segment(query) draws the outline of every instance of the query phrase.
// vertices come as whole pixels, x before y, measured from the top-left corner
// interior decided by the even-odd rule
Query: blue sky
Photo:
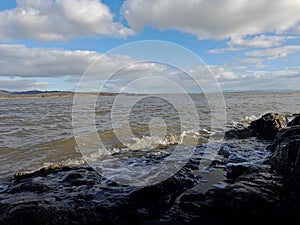
[[[106,91],[119,91],[124,89],[129,80],[150,76],[163,77],[184,86],[187,91],[193,92],[193,81],[182,77],[178,71],[174,74],[174,68],[158,63],[156,65],[144,63],[134,67],[129,65],[137,64],[135,56],[132,52],[119,57],[114,57],[105,53],[125,44],[148,40],[166,41],[177,44],[191,51],[200,57],[206,65],[193,65],[186,59],[178,57],[184,65],[184,70],[187,74],[192,73],[194,78],[206,85],[208,73],[203,67],[207,65],[223,91],[266,90],[300,90],[300,0],[283,1],[265,0],[241,1],[229,0],[127,0],[16,0],[0,0],[0,89],[13,91],[37,89],[44,90],[75,90],[82,76],[87,69],[97,58],[97,81],[107,82]],[[117,83],[113,80],[107,81],[106,72],[123,69]],[[144,84],[143,90],[159,90],[162,84],[156,84],[153,78],[152,82]]]

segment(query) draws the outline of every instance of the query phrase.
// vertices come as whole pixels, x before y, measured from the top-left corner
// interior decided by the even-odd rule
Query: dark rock
[[[220,148],[219,152],[217,153],[220,155],[225,156],[223,157],[228,158],[229,157],[231,153],[228,147],[224,145],[223,144]]]
[[[213,172],[217,167],[221,171],[222,181],[218,178],[204,190],[200,188],[202,182],[201,177],[206,178],[199,170],[203,154],[202,147],[197,148],[192,159],[181,170],[165,181],[146,187],[132,187],[118,184],[106,179],[87,166],[72,167],[59,165],[41,169],[33,173],[19,173],[10,181],[0,184],[0,225],[28,225],[50,225],[54,224],[91,225],[97,224],[112,225],[159,224],[163,225],[172,224],[214,225],[263,224],[277,225],[282,224],[296,225],[300,224],[300,198],[299,191],[293,187],[298,187],[300,172],[300,125],[282,129],[285,123],[283,116],[276,114],[267,114],[244,130],[243,137],[256,135],[260,138],[270,139],[272,135],[279,133],[270,148],[275,153],[270,160],[271,152],[264,149],[268,142],[251,138],[240,140],[238,132],[230,134],[236,139],[228,140],[222,146],[217,157],[209,167]],[[161,158],[148,158],[152,162],[158,162]],[[287,186],[285,177],[293,185]],[[133,157],[144,157],[137,152]],[[286,176],[277,173],[276,169]],[[224,167],[226,172],[226,179],[224,175]],[[140,161],[145,162],[144,158]]]
[[[244,173],[247,168],[245,165],[241,164],[229,164],[227,167],[227,171],[225,177],[226,175],[227,179],[235,179],[239,177],[244,174]]]
[[[33,173],[17,174],[13,180],[2,185],[0,196],[0,224],[3,225],[38,225],[67,224],[82,225],[103,224],[107,225],[112,224],[118,224],[123,225],[130,224],[139,224],[143,221],[156,215],[161,213],[172,204],[176,197],[185,190],[192,187],[200,178],[193,174],[194,163],[199,163],[194,160],[190,162],[174,175],[168,179],[160,183],[145,187],[132,187],[119,185],[102,177],[89,167],[85,166],[76,167],[64,166],[53,166],[48,168],[44,168]]]
[[[202,193],[183,194],[177,206],[173,206],[172,210],[169,211],[169,215],[163,218],[172,221],[184,221],[188,224],[212,224],[216,225],[263,224],[297,224],[300,220],[297,220],[297,211],[290,207],[289,202],[286,197],[287,194],[282,177],[273,173],[271,167],[267,165],[257,166],[246,166],[240,165],[235,167],[240,172],[239,176],[235,176],[235,181],[226,185],[220,185],[213,188],[203,195]]]
[[[204,193],[195,188],[184,192],[181,196],[177,198],[174,205],[165,213],[161,219],[163,221],[167,221],[171,224],[179,221],[188,224],[208,224],[213,225],[266,224],[279,225],[283,224],[296,225],[300,224],[300,218],[299,214],[300,206],[300,197],[299,192],[292,189],[286,185],[285,177],[278,173],[270,163],[271,152],[264,149],[270,141],[256,141],[253,137],[245,140],[228,140],[221,148],[218,155],[225,157],[228,162],[233,161],[226,164],[226,180],[212,186],[208,191]],[[236,163],[230,158],[242,158],[244,162]],[[283,135],[280,140],[284,140],[290,135]],[[285,133],[283,128],[279,133]],[[295,135],[296,131],[289,131]],[[259,153],[253,155],[248,153]]]
[[[251,174],[255,176],[256,174],[263,173],[267,174],[268,172],[265,165],[264,164],[260,164],[242,163],[230,163],[227,165],[226,174],[227,179],[236,179],[242,176],[251,175]]]
[[[300,188],[300,178],[299,180],[300,174],[300,125],[288,127],[280,131],[276,139],[270,148],[274,153],[271,159],[272,165],[280,172],[285,175],[290,184],[296,187]]]
[[[251,123],[249,127],[253,135],[261,139],[272,140],[275,138],[279,130],[280,130],[286,126],[287,120],[285,116],[286,115],[281,115],[277,113],[269,113],[264,115],[259,119],[251,122]]]
[[[276,138],[270,147],[267,148],[273,152],[274,152],[278,149],[280,149],[286,145],[288,143],[292,141],[300,139],[300,125],[297,126],[287,127],[281,130],[278,134]]]
[[[228,158],[228,162],[235,163],[247,162],[248,161],[247,158],[243,157],[238,154],[234,152],[233,153],[232,152]]]
[[[276,113],[269,113],[262,116],[262,117],[257,120],[251,122],[250,126],[248,128],[238,129],[228,130],[230,131],[225,132],[225,139],[230,139],[234,138],[243,139],[251,137],[257,137],[260,139],[269,140],[273,140],[276,136],[279,130],[285,127],[287,123],[287,119],[285,115],[283,115]]]
[[[211,189],[206,195],[206,201],[210,206],[209,210],[212,218],[216,219],[218,224],[281,224],[286,222],[286,214],[280,210],[285,209],[286,201],[284,195],[284,187],[280,176],[276,177],[266,173],[252,173],[241,177],[234,183],[223,188]]]
[[[242,129],[236,129],[230,130],[225,132],[225,139],[230,139],[234,138],[243,139],[248,138],[253,136],[253,135],[252,131],[248,128],[244,128]]]
[[[300,115],[296,115],[294,118],[294,119],[291,120],[287,125],[287,127],[296,126],[296,125],[300,125]]]

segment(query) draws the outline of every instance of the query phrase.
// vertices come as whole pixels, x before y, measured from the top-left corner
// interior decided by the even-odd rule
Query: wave
[[[62,160],[58,162],[47,162],[43,163],[43,165],[40,169],[45,167],[49,167],[54,165],[71,166],[81,166],[86,164],[86,161],[82,158],[78,158],[76,159],[72,159]]]
[[[258,119],[259,118],[253,115],[249,115],[251,116],[245,116],[245,117],[235,121],[236,120],[231,121],[227,123],[227,127],[231,128],[238,127],[246,127],[253,121]]]
[[[190,146],[196,145],[207,142],[208,138],[213,133],[209,131],[205,130],[198,131],[194,131],[192,130],[188,131],[184,131],[180,133],[172,133],[162,136],[142,136],[141,138],[135,137],[133,137],[131,141],[127,143],[123,143],[123,146],[115,148],[114,147],[114,151],[123,150],[139,150],[148,149],[146,150],[153,149],[163,149],[176,145],[192,145]]]
[[[191,149],[201,144],[208,143],[209,138],[215,133],[205,129],[201,130],[188,130],[180,132],[175,133],[171,133],[164,135],[159,135],[149,136],[145,135],[140,137],[135,136],[127,137],[125,141],[121,141],[115,136],[113,131],[106,131],[103,133],[99,133],[99,137],[106,140],[102,144],[103,149],[96,142],[100,140],[95,137],[96,136],[91,134],[90,137],[86,137],[80,141],[81,145],[80,149],[84,159],[85,159],[89,162],[96,162],[102,159],[104,159],[108,156],[117,154],[121,157],[128,157],[136,154],[142,154],[148,152],[151,154],[163,154],[174,150],[179,145],[182,149],[185,148]]]

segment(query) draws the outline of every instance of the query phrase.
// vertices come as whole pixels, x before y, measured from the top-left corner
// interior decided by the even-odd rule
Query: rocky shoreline
[[[300,116],[295,114],[290,122],[285,116],[274,113],[269,113],[254,121],[246,128],[234,129],[226,132],[225,139],[217,157],[211,164],[209,170],[224,173],[224,179],[217,182],[204,191],[203,186],[203,174],[197,173],[201,160],[201,145],[197,148],[194,155],[186,165],[172,177],[160,183],[145,187],[133,187],[123,186],[106,179],[87,166],[67,166],[59,165],[41,169],[32,173],[22,174],[17,174],[11,180],[0,184],[0,224],[11,225],[46,225],[59,224],[86,225],[101,224],[132,225],[136,224],[149,225],[180,225],[191,224],[195,225],[256,224],[300,224],[300,156]],[[153,155],[153,160],[158,156]]]

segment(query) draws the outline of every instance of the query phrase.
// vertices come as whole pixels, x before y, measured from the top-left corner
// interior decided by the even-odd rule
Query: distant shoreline
[[[83,93],[68,92],[60,91],[54,91],[46,92],[36,91],[34,94],[33,91],[25,92],[16,92],[0,91],[0,99],[21,99],[40,98],[72,98],[76,95],[74,94],[81,96],[94,95],[109,96],[113,96],[117,94],[111,93],[102,92],[98,93],[87,93],[89,92]]]
[[[41,98],[72,98],[76,95],[77,96],[83,96],[81,97],[98,95],[105,96],[115,96],[121,94],[119,93],[101,92],[80,92],[82,93],[63,91],[39,91],[11,92],[0,90],[0,100],[3,99],[20,99]],[[224,91],[223,94],[227,94],[250,93],[268,93],[268,94],[284,92],[282,93],[295,93],[300,92],[299,90],[277,90],[269,91],[271,90],[268,90],[264,91]],[[123,95],[133,96],[142,95],[176,95],[176,93],[155,93],[144,94],[126,93],[121,93]],[[205,94],[203,93],[188,93],[192,95],[195,94]],[[209,94],[215,94],[213,93],[206,93]],[[183,94],[181,93],[177,93],[178,94]]]

